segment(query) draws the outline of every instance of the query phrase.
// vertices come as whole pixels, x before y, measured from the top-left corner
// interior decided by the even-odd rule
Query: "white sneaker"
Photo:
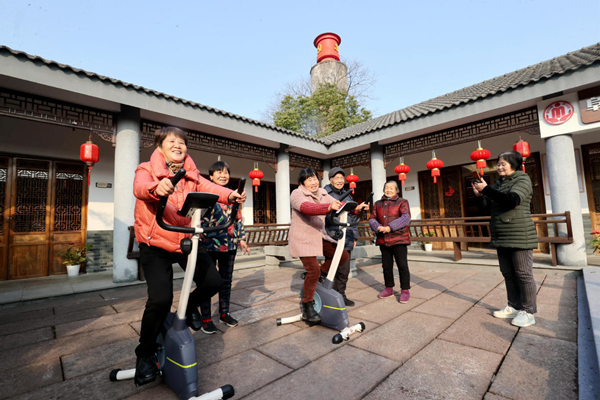
[[[525,311],[519,311],[517,316],[511,321],[511,324],[515,326],[524,327],[530,326],[535,324],[535,320],[533,314],[529,313]]]
[[[493,312],[493,316],[497,318],[514,318],[518,316],[519,311],[515,309],[508,305],[506,307],[500,310],[496,311]]]

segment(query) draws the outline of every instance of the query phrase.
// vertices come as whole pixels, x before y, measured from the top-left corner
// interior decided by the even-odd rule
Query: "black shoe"
[[[136,369],[135,373],[134,380],[136,386],[140,386],[155,381],[159,371],[156,360],[155,355],[148,357],[138,357],[136,363]]]
[[[317,324],[321,323],[321,318],[314,308],[315,301],[305,303],[303,302],[301,303],[302,313],[302,320],[304,320],[311,324]]]
[[[186,322],[187,326],[196,331],[200,330],[202,326],[202,318],[200,314],[197,309],[197,308],[194,307],[193,311],[187,313]]]
[[[223,323],[230,327],[234,327],[238,325],[238,321],[232,317],[230,317],[232,316],[228,313],[224,314],[221,314],[219,321],[221,323]]]
[[[217,329],[211,319],[202,322],[201,331],[202,332],[209,335],[215,334],[217,331]]]
[[[355,302],[347,298],[345,294],[343,294],[343,297],[345,305],[351,307],[355,306]]]

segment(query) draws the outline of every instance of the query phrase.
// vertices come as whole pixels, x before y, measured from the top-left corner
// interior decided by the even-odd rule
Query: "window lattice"
[[[31,162],[25,161],[19,164],[17,170],[15,219],[14,227],[16,232],[46,232],[46,219],[47,209],[46,204],[49,174],[48,171],[49,163],[41,162]],[[45,163],[45,171],[41,169]],[[30,167],[39,167],[34,169]]]
[[[475,140],[504,134],[517,131],[525,131],[531,134],[540,135],[537,112],[537,107],[532,108],[474,123],[409,139],[404,140],[384,146],[384,160],[389,161],[397,157],[469,142]]]
[[[275,149],[265,147],[224,138],[186,129],[181,129],[187,133],[189,148],[222,155],[228,155],[236,157],[273,163],[277,163],[277,154]],[[155,131],[167,126],[161,123],[142,120],[141,134],[142,142],[144,147],[149,147],[153,145]]]
[[[294,153],[290,153],[290,167],[296,167],[304,169],[309,167],[317,171],[323,171],[322,160]]]
[[[0,168],[0,234],[3,234],[4,216],[5,207],[4,207],[6,196],[7,173],[7,168]]]
[[[0,89],[0,115],[17,116],[23,118],[61,125],[84,127],[100,132],[114,134],[116,130],[115,127],[115,119],[112,113],[52,99],[4,89]]]
[[[370,167],[371,163],[371,154],[370,150],[363,151],[336,158],[332,159],[331,164],[332,168],[335,167],[345,168],[357,166],[365,166]]]
[[[82,228],[82,209],[84,182],[84,177],[81,166],[62,165],[58,163],[57,167],[55,193],[54,224],[54,231],[58,231],[62,232],[69,231],[80,231]],[[75,169],[79,169],[80,173],[66,172],[59,172],[63,170],[69,171]]]

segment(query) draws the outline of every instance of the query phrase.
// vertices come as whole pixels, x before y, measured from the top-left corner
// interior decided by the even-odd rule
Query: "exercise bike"
[[[240,203],[234,203],[232,211],[232,218],[224,225],[203,229],[201,225],[201,220],[205,213],[216,204],[219,196],[211,193],[188,193],[182,208],[178,213],[191,219],[191,227],[183,227],[168,225],[164,222],[163,217],[168,197],[162,197],[159,201],[156,217],[158,225],[165,230],[183,233],[191,233],[191,238],[183,238],[180,244],[182,252],[188,255],[188,260],[186,269],[177,312],[168,314],[161,333],[157,339],[158,347],[156,355],[160,373],[164,381],[175,393],[181,400],[211,400],[228,399],[234,396],[234,388],[229,384],[198,397],[198,374],[195,341],[186,323],[186,311],[196,265],[198,246],[200,234],[224,230],[228,228],[234,221]],[[110,372],[110,381],[117,381],[135,378],[135,369],[123,370],[117,369]],[[182,169],[170,180],[175,187],[180,180],[185,175],[186,171]],[[245,183],[245,178],[241,178],[238,187],[238,193],[242,193]]]
[[[354,223],[347,223],[348,213],[352,212],[358,205],[356,202],[352,201],[344,204],[338,211],[332,210],[330,214],[332,224],[340,227],[336,236],[337,244],[333,259],[327,276],[323,279],[319,279],[314,296],[315,303],[314,308],[321,318],[320,325],[341,331],[332,338],[332,343],[337,344],[347,341],[352,334],[363,331],[367,328],[363,322],[350,326],[345,303],[342,294],[333,289],[333,281],[336,274],[345,244],[346,232],[347,228],[358,225],[358,221]],[[302,320],[302,314],[291,317],[277,319],[277,326],[297,322]],[[340,202],[352,192],[352,188],[342,195]],[[304,272],[303,277],[306,276]]]

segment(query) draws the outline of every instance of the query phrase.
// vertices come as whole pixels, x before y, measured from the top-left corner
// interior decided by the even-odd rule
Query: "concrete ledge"
[[[599,310],[595,310],[596,318],[592,314],[590,308],[600,309],[600,305],[596,302],[591,304],[587,296],[588,284],[590,292],[599,292],[600,288],[597,284],[597,281],[600,277],[600,272],[596,272],[591,268],[584,268],[584,276],[579,276],[577,285],[578,301],[578,336],[577,340],[578,348],[578,372],[579,398],[584,399],[600,399],[600,377],[597,348],[598,344],[598,326],[594,329],[594,321],[599,324],[598,318]],[[585,278],[586,270],[588,278]]]

